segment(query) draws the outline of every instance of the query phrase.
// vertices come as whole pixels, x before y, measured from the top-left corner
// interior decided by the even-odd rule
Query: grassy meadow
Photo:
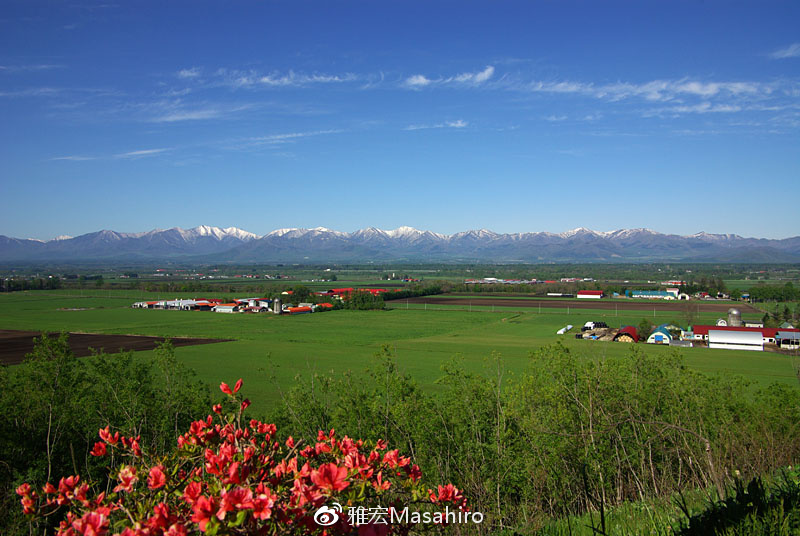
[[[638,324],[645,315],[653,324],[671,321],[681,323],[680,313],[660,312],[653,314],[594,311],[576,308],[538,310],[472,305],[471,310],[459,310],[453,307],[389,302],[386,311],[338,311],[293,317],[269,315],[226,315],[217,313],[130,309],[130,303],[141,299],[174,298],[180,295],[116,290],[36,291],[0,295],[0,329],[38,330],[184,337],[230,338],[233,342],[177,348],[176,356],[211,384],[245,377],[255,409],[265,409],[301,375],[329,371],[361,373],[375,362],[374,356],[385,344],[395,354],[400,367],[426,389],[436,390],[442,364],[456,357],[467,371],[481,372],[492,353],[500,353],[511,376],[530,366],[530,351],[559,340],[583,358],[590,359],[624,355],[630,346],[618,343],[574,340],[575,329],[563,337],[554,333],[568,323],[577,327],[589,320],[603,320],[612,326]],[[679,350],[649,345],[638,345],[651,353],[681,352],[688,366],[707,373],[728,373],[744,375],[758,387],[777,381],[796,386],[795,359],[777,354],[695,348]],[[698,322],[713,322],[719,315],[703,313]]]

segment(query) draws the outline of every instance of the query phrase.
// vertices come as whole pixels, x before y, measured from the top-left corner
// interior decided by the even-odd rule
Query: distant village
[[[290,290],[283,291],[280,298],[238,298],[227,302],[221,299],[211,298],[183,299],[148,301],[141,301],[133,304],[131,308],[194,311],[209,311],[219,313],[266,313],[295,315],[330,310],[336,308],[335,304],[344,300],[346,296],[355,292],[364,292],[376,296],[393,291],[396,292],[400,289],[368,288],[335,288],[313,294],[321,298],[331,300],[317,303],[307,302],[291,303],[294,292]]]
[[[800,346],[800,330],[787,321],[777,328],[765,327],[763,323],[742,321],[740,310],[730,307],[727,317],[718,319],[715,325],[693,325],[685,329],[677,325],[665,323],[654,328],[647,334],[641,333],[635,326],[624,326],[619,329],[610,328],[605,322],[586,322],[579,333],[575,334],[575,339],[625,342],[630,343],[644,342],[651,344],[681,347],[701,346],[716,349],[768,351],[797,350]],[[562,335],[573,329],[573,325],[567,325],[556,333]]]

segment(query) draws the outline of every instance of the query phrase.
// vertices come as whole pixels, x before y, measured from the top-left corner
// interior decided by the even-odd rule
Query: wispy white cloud
[[[65,68],[65,65],[53,64],[29,64],[27,65],[0,65],[0,72],[11,73],[20,72],[41,71]]]
[[[84,161],[95,160],[99,158],[97,157],[91,156],[75,155],[70,155],[66,156],[54,157],[49,160],[58,161]]]
[[[612,101],[618,101],[636,97],[651,101],[668,101],[676,99],[682,96],[709,97],[720,95],[738,96],[743,95],[767,95],[774,91],[774,87],[768,84],[756,82],[704,82],[686,79],[678,80],[656,80],[640,83],[619,82],[599,85],[588,83],[569,81],[534,81],[517,88],[538,93],[571,94],[579,94]]]
[[[452,128],[457,129],[466,128],[469,124],[468,122],[461,119],[453,121],[446,121],[441,123],[425,125],[427,124],[409,125],[402,130],[412,131],[416,130],[431,129]]]
[[[411,88],[418,88],[425,87],[433,83],[434,81],[420,74],[416,74],[409,77],[404,80],[404,85]]]
[[[194,121],[229,118],[234,117],[240,112],[253,108],[253,104],[245,103],[240,104],[199,102],[194,104],[187,104],[183,99],[177,98],[171,100],[167,99],[158,101],[142,106],[147,116],[146,121],[157,123],[172,123],[188,121]]]
[[[573,116],[572,120],[589,121],[595,121],[599,120],[603,118],[603,114],[598,112],[586,114],[581,117],[575,117]],[[543,118],[545,120],[551,122],[561,122],[566,121],[570,119],[570,117],[566,115],[558,115],[552,114]]]
[[[51,158],[52,161],[72,161],[76,162],[109,159],[132,159],[153,156],[172,150],[171,148],[158,148],[156,149],[149,149],[137,150],[105,156],[72,155],[55,157]]]
[[[53,96],[63,91],[59,88],[45,87],[41,87],[39,88],[28,88],[19,90],[5,91],[0,91],[0,97],[14,98],[37,97],[44,97]]]
[[[735,113],[744,111],[747,109],[739,105],[731,104],[714,104],[708,101],[704,101],[696,104],[688,105],[684,104],[672,106],[651,109],[643,112],[643,117],[654,117],[675,116],[687,114],[730,113]]]
[[[186,68],[179,70],[176,74],[177,77],[183,79],[191,79],[199,77],[201,74],[201,68],[197,67],[193,67],[191,68]]]
[[[419,89],[430,86],[439,85],[470,85],[474,86],[482,84],[486,82],[493,77],[495,70],[494,66],[489,65],[482,70],[477,72],[465,72],[454,76],[437,78],[433,79],[421,74],[415,74],[404,79],[400,86],[412,89]]]
[[[153,118],[149,120],[158,123],[170,123],[184,121],[190,121],[214,119],[218,118],[224,115],[222,111],[218,109],[209,108],[205,109],[183,110],[171,111]]]
[[[323,130],[304,132],[300,132],[276,134],[264,136],[248,138],[248,141],[264,143],[268,144],[275,143],[284,143],[295,139],[321,135],[341,133],[343,131],[339,129],[330,129],[328,130]]]
[[[800,57],[800,43],[794,43],[784,48],[777,50],[769,54],[770,57],[774,59],[782,59]]]
[[[489,65],[482,71],[474,73],[463,73],[453,77],[453,81],[464,83],[472,83],[479,84],[488,81],[493,76],[495,69],[493,66]]]
[[[356,76],[352,74],[336,75],[312,74],[313,75],[298,74],[291,71],[287,74],[280,75],[275,73],[260,77],[256,80],[258,84],[269,86],[300,86],[314,84],[323,84],[348,82],[356,80]]]
[[[266,74],[254,70],[244,71],[221,68],[213,73],[211,85],[219,85],[237,88],[249,88],[253,89],[262,88],[295,87],[299,87],[322,84],[337,84],[356,81],[360,78],[352,73],[337,74],[315,73],[308,74],[291,70],[285,73],[276,71]]]
[[[256,136],[234,140],[225,144],[229,149],[240,150],[262,146],[276,146],[294,143],[301,139],[306,138],[320,136],[331,135],[346,132],[342,129],[330,129],[323,130],[283,133],[273,134],[261,136]]]
[[[138,158],[152,156],[160,154],[172,150],[169,148],[156,148],[158,149],[153,149],[137,150],[113,155],[113,158],[122,159],[134,158]]]

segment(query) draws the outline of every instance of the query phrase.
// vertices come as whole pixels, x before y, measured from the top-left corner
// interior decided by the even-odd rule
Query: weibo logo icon
[[[332,525],[338,521],[340,516],[339,515],[342,511],[342,506],[338,503],[333,503],[332,508],[324,505],[317,510],[314,515],[314,520],[318,525],[326,527]]]

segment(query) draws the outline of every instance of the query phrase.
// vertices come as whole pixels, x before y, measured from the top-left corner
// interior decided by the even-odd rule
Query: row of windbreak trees
[[[10,278],[8,279],[0,278],[0,292],[11,292],[31,290],[54,290],[62,288],[62,280],[57,277],[51,277],[43,278]]]
[[[291,391],[277,420],[299,436],[332,427],[351,436],[385,438],[411,455],[432,479],[451,481],[464,489],[472,507],[487,515],[486,532],[509,529],[528,534],[554,517],[561,517],[695,489],[722,489],[736,475],[753,476],[795,463],[800,459],[800,388],[777,384],[757,392],[741,378],[710,377],[685,367],[680,356],[650,357],[634,348],[626,358],[592,359],[579,358],[559,344],[531,354],[529,372],[512,378],[497,355],[490,361],[484,374],[466,374],[458,359],[444,367],[437,394],[424,393],[410,378],[400,373],[387,348],[368,378],[353,375],[317,376]]]

